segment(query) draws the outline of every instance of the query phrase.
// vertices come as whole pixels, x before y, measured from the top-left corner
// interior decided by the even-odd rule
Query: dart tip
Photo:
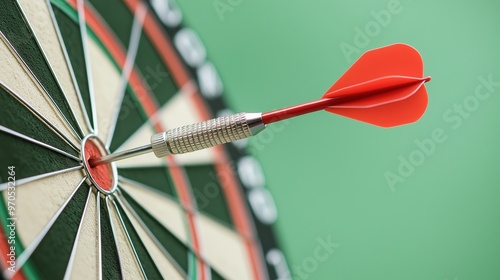
[[[87,161],[90,167],[93,168],[101,164],[104,164],[104,162],[99,162],[98,159],[100,159],[96,157],[92,157],[87,160],[89,161]]]

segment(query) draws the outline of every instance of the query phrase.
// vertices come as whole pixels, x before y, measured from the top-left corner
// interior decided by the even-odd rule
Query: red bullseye
[[[101,157],[102,156],[108,154],[103,143],[96,137],[92,135],[88,135],[83,141],[82,146],[82,156],[83,164],[89,180],[97,189],[104,193],[109,193],[113,192],[116,186],[116,170],[113,163],[103,164],[96,166],[92,167],[89,163],[89,159]]]

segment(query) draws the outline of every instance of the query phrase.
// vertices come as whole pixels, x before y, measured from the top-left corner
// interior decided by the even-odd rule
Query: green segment
[[[77,166],[80,165],[76,161],[65,156],[25,140],[20,139],[4,132],[0,132],[0,166],[4,168],[8,166],[16,166],[16,180],[20,179]],[[7,181],[6,178],[2,181]]]
[[[27,136],[60,149],[73,155],[78,157],[78,153],[73,149],[59,136],[43,122],[39,119],[27,108],[14,98],[14,97],[1,87],[0,88],[0,125],[4,126]]]
[[[187,278],[191,280],[197,280],[197,267],[196,256],[191,252],[189,252],[188,257],[189,269]]]
[[[159,242],[164,248],[172,257],[187,274],[188,268],[188,255],[189,249],[176,237],[169,231],[165,228],[151,215],[130,196],[122,189],[123,195],[126,200],[149,229]]]
[[[173,197],[175,196],[173,189],[173,184],[170,177],[168,175],[168,171],[166,167],[146,167],[142,168],[119,168],[118,173],[125,178],[130,179],[143,184]]]
[[[211,271],[211,279],[214,280],[223,280],[225,279],[212,268]]]
[[[143,81],[146,85],[148,90],[152,91],[160,106],[166,103],[178,90],[174,82],[172,77],[162,61],[158,53],[153,46],[147,35],[143,32],[140,39],[135,63],[137,68],[142,75]],[[90,1],[96,10],[100,13],[117,36],[124,47],[128,48],[132,26],[134,20],[134,16],[123,2],[124,1],[112,0],[105,1],[93,0]]]
[[[135,68],[141,76],[145,88],[140,90],[149,90],[153,95],[155,100],[159,106],[164,105],[179,90],[168,70],[164,65],[160,57],[147,36],[142,32],[139,41],[138,49],[135,61]],[[106,22],[116,35],[123,48],[128,49],[134,16],[122,1],[113,0],[109,1],[89,1],[96,10],[106,21]],[[110,148],[111,151],[115,150],[139,128],[148,118],[144,113],[140,106],[137,102],[133,92],[128,89],[122,101],[119,118]]]
[[[99,13],[120,40],[125,49],[128,46],[133,23],[133,18],[128,9],[121,1],[115,0],[102,1],[100,0],[89,0],[88,2],[92,5],[95,10]]]
[[[128,87],[126,90],[124,97],[120,106],[120,110],[118,119],[110,146],[110,150],[114,151],[140,127],[148,118],[144,113],[140,104],[134,96],[132,90]],[[118,1],[115,0],[111,1],[89,1],[95,9],[105,20],[108,25],[117,37],[125,50],[127,49],[129,43],[131,30],[132,30],[133,18],[126,6]]]
[[[144,114],[144,112],[141,107],[137,100],[132,93],[131,89],[127,88],[126,92],[122,101],[113,137],[111,144],[109,148],[111,152],[115,151],[127,139],[135,132],[141,127],[148,118]]]
[[[191,185],[196,202],[197,209],[219,220],[228,225],[233,225],[227,207],[227,202],[220,184],[216,171],[212,165],[200,165],[198,166],[185,166],[185,170],[187,175],[190,180]]]
[[[160,106],[164,105],[172,97],[178,92],[178,88],[174,82],[172,77],[162,61],[162,60],[146,34],[142,32],[136,59],[136,66],[142,75],[144,83],[148,86],[148,90],[152,92]]]
[[[47,91],[50,97],[80,137],[84,137],[82,133],[67,101],[49,65],[45,59],[42,51],[38,45],[30,27],[26,23],[24,17],[20,11],[17,2],[10,0],[0,0],[0,5],[2,8],[0,15],[0,29],[10,42],[31,70]]]
[[[117,202],[117,210],[121,217],[125,228],[130,238],[131,243],[139,260],[143,270],[145,274],[148,279],[161,279],[162,277],[160,273],[153,260],[149,254],[145,246],[136,230],[135,230],[133,225],[125,213],[121,205]]]
[[[63,0],[50,0],[52,5],[56,7],[62,11],[71,19],[76,23],[78,20],[78,15],[76,11],[69,4]],[[117,63],[113,59],[109,52],[91,29],[87,26],[87,32],[88,36],[90,36],[94,42],[98,44],[101,49],[112,63],[113,63],[114,67],[119,70],[120,68]]]
[[[35,250],[29,259],[35,270],[42,279],[63,279],[73,247],[81,219],[82,219],[85,203],[88,196],[89,186],[84,184],[76,192],[73,197],[68,203],[63,211],[52,226]]]
[[[127,86],[125,94],[120,107],[120,113],[113,137],[113,140],[110,146],[110,150],[113,151],[119,147],[124,141],[130,137],[132,133],[136,131],[148,118],[141,106],[138,102],[129,85]],[[58,0],[53,0],[52,3],[65,12],[75,23],[77,19],[77,14],[66,2],[62,2]],[[95,35],[92,30],[88,29],[87,32],[106,54],[110,60],[119,71],[121,71],[119,66],[105,47]],[[123,23],[125,27],[128,24]]]
[[[100,234],[101,250],[102,279],[122,279],[119,257],[117,249],[114,235],[112,231],[109,215],[109,211],[106,204],[106,200],[104,198],[100,198],[100,209],[97,211],[100,211],[100,227],[101,229]]]
[[[86,112],[91,124],[93,124],[92,103],[90,95],[89,80],[87,74],[85,56],[83,45],[82,36],[78,22],[75,22],[63,9],[59,9],[58,5],[52,4],[54,14],[58,24],[59,29],[65,45],[68,56],[71,62],[71,66],[76,79],[76,80]]]

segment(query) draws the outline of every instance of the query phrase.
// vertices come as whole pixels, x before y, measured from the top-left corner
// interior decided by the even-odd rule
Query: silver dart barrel
[[[191,152],[242,139],[256,135],[266,127],[262,121],[262,113],[239,113],[209,120],[202,122],[171,129],[167,131],[156,134],[151,137],[151,143],[153,151],[157,157],[162,157],[171,154],[181,154]]]
[[[239,113],[231,115],[224,116],[202,122],[171,129],[165,132],[154,134],[151,138],[151,144],[129,150],[107,155],[97,159],[91,159],[89,162],[92,167],[101,164],[128,158],[153,151],[157,157],[163,157],[169,155],[188,153],[226,143],[239,140],[256,135],[265,129],[266,125],[262,122],[262,113]]]

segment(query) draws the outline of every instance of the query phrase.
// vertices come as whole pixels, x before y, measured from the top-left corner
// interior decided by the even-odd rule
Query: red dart
[[[431,78],[423,76],[423,62],[419,52],[409,45],[401,44],[396,44],[367,51],[343,74],[339,80],[330,87],[321,99],[314,101],[264,113],[242,113],[221,117],[203,122],[172,129],[151,136],[151,144],[89,160],[90,167],[135,156],[153,151],[157,157],[186,153],[246,138],[258,134],[265,128],[267,124],[320,110],[325,110],[332,113],[381,127],[392,127],[415,122],[422,116],[426,109],[428,101],[425,85]]]
[[[426,109],[428,101],[426,89],[424,83],[430,80],[430,77],[423,77],[423,61],[417,50],[407,44],[396,44],[368,51],[361,56],[326,92],[321,99],[314,101],[268,112],[262,114],[262,121],[267,124],[319,110],[323,110],[377,126],[386,127],[392,127],[415,122],[422,116]]]

